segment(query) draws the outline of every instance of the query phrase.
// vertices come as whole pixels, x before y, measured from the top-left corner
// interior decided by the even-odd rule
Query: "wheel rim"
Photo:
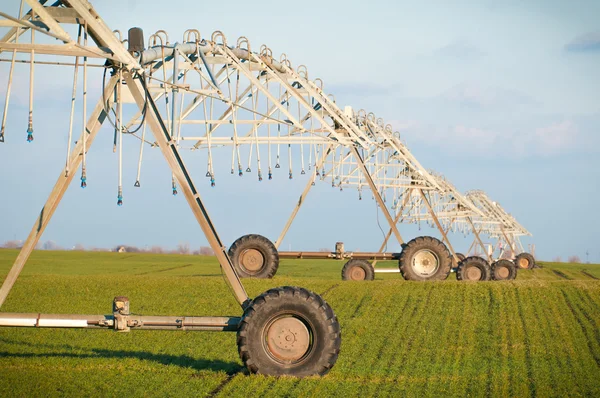
[[[366,272],[362,267],[356,266],[350,269],[349,275],[351,280],[355,280],[359,281],[361,280],[365,280],[366,276]]]
[[[509,277],[510,273],[508,267],[500,267],[496,269],[496,275],[501,278],[503,279],[507,279]]]
[[[413,258],[412,266],[415,272],[423,276],[430,276],[434,274],[439,268],[440,263],[438,258],[436,254],[429,250],[425,249],[417,252]]]
[[[466,274],[467,280],[480,280],[482,276],[482,271],[477,267],[472,266],[474,267],[471,267],[467,268],[465,274]]]
[[[527,268],[529,267],[529,263],[528,259],[524,258],[522,258],[518,261],[520,269],[521,268]]]
[[[254,273],[259,271],[263,268],[264,264],[264,256],[259,250],[255,249],[246,249],[241,253],[240,258],[240,265],[247,270]]]
[[[282,315],[271,321],[264,329],[264,347],[267,353],[276,361],[289,364],[301,362],[308,354],[312,347],[312,335],[304,321],[293,315]]]

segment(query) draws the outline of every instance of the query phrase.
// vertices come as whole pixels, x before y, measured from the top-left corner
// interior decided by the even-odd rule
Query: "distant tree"
[[[57,251],[58,250],[64,250],[64,248],[63,248],[56,243],[55,241],[49,240],[48,239],[42,246],[43,250]]]
[[[111,251],[117,252],[136,253],[141,251],[140,249],[134,246],[124,245],[118,245]]]
[[[331,249],[327,248],[320,248],[319,251],[320,252],[326,253],[330,253],[331,251]]]
[[[162,247],[157,245],[154,245],[150,247],[149,252],[152,253],[157,254],[161,254],[165,252],[163,248]]]
[[[553,262],[560,263],[558,262],[562,262],[562,257],[560,256],[556,256],[553,260]]]
[[[185,242],[186,243],[179,243],[177,246],[176,253],[181,254],[190,254],[190,247],[189,243]]]
[[[214,252],[211,247],[206,246],[202,246],[199,250],[199,255],[209,256],[213,256],[214,254]]]
[[[74,251],[85,251],[86,249],[81,243],[77,243],[73,248]]]
[[[575,255],[568,257],[568,262],[571,263],[581,263],[580,257],[576,255]]]
[[[11,241],[7,241],[1,246],[7,249],[18,249],[22,247],[23,242],[18,240],[9,240]]]

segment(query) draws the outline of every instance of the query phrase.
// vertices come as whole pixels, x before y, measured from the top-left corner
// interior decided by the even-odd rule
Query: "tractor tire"
[[[462,253],[456,253],[456,255],[459,259],[461,261],[465,259],[467,257]]]
[[[238,351],[241,359],[251,374],[255,373],[274,376],[290,376],[301,377],[326,374],[336,362],[340,351],[341,339],[340,325],[332,309],[319,295],[302,288],[286,286],[269,290],[254,299],[245,310],[237,334]]]
[[[341,274],[342,276],[342,280],[351,280],[358,281],[367,280],[369,281],[374,280],[374,269],[372,265],[369,261],[361,259],[351,259],[343,266]]]
[[[228,254],[237,273],[242,278],[251,278],[266,279],[271,278],[276,274],[279,264],[279,254],[273,243],[268,239],[260,235],[251,234],[240,237],[232,244],[229,250]]]
[[[531,269],[535,267],[535,260],[533,256],[529,253],[524,252],[517,255],[514,261],[514,262],[518,268],[523,269]]]
[[[452,259],[450,253],[444,243],[434,237],[418,237],[410,241],[404,246],[399,259],[399,267],[401,273],[405,280],[420,281],[445,280],[451,271]]]
[[[486,281],[490,280],[491,274],[491,270],[490,266],[486,260],[480,257],[476,256],[468,257],[460,262],[456,274],[457,280],[462,281]]]
[[[517,268],[513,262],[509,260],[504,259],[500,259],[492,264],[491,269],[491,279],[496,281],[509,280],[514,280],[517,275]]]

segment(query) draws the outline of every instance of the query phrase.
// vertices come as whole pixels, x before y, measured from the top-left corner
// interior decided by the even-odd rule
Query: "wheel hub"
[[[360,280],[365,280],[366,276],[366,274],[365,270],[361,267],[355,266],[357,267],[352,267],[350,271],[350,279],[359,281]]]
[[[436,255],[432,252],[428,250],[421,250],[416,253],[413,259],[413,263],[412,265],[414,270],[421,275],[428,276],[434,274],[438,270],[439,266],[439,261]]]
[[[263,267],[264,263],[264,257],[260,251],[255,249],[246,249],[241,253],[240,258],[240,264],[245,268],[250,271],[259,271]]]
[[[277,359],[284,362],[296,362],[303,358],[309,350],[310,344],[310,334],[305,324],[300,319],[291,316],[278,319],[271,323],[266,332],[267,347],[271,355]]]
[[[496,274],[500,277],[503,278],[508,278],[510,273],[508,268],[506,267],[500,267],[496,270]]]
[[[468,280],[480,280],[482,275],[482,271],[477,267],[469,267],[466,271],[466,275]]]
[[[519,267],[524,269],[529,267],[529,262],[526,258],[522,258],[520,259],[519,260]]]

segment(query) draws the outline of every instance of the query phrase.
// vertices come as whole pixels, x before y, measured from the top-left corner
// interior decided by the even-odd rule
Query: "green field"
[[[374,282],[341,282],[341,261],[284,260],[275,279],[243,281],[251,297],[277,285],[300,285],[323,295],[334,309],[342,327],[342,350],[335,368],[324,378],[294,379],[247,375],[238,357],[234,333],[154,331],[137,331],[125,334],[102,330],[0,329],[0,397],[23,396],[238,396],[242,397],[291,396],[600,396],[600,265],[546,263],[542,269],[520,271],[515,282],[456,282],[454,275],[444,282],[405,282],[397,275],[378,275]],[[11,312],[110,314],[113,296],[126,295],[131,301],[131,313],[150,315],[241,315],[241,311],[226,287],[215,258],[199,256],[35,251],[1,311]],[[4,278],[18,252],[0,249],[0,276]]]

